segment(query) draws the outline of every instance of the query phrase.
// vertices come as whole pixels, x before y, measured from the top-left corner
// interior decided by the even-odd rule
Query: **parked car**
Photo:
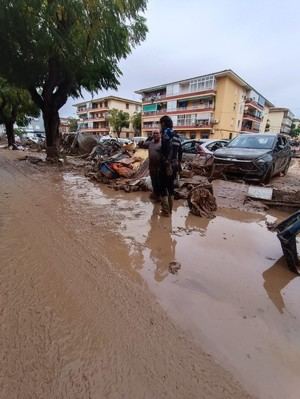
[[[132,141],[137,145],[144,143],[147,138],[148,137],[142,136],[136,136],[132,138]]]
[[[200,155],[204,155],[203,156],[207,155],[212,154],[219,148],[221,148],[227,145],[229,143],[225,140],[217,140],[205,139],[202,139],[198,140],[188,140],[183,142],[182,145],[182,157],[183,161],[193,160],[195,156]]]
[[[292,155],[291,149],[287,139],[283,135],[277,134],[261,134],[241,134],[230,142],[226,147],[216,150],[214,154],[214,164],[217,166],[223,166],[225,175],[236,175],[244,178],[255,179],[268,184],[273,176],[282,172],[286,174],[289,167]]]

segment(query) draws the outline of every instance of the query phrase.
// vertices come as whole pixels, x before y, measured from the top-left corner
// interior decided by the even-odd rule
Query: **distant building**
[[[141,111],[141,104],[139,101],[135,101],[114,96],[109,96],[80,103],[74,105],[77,109],[77,114],[79,118],[78,125],[78,130],[83,133],[87,133],[101,135],[106,135],[114,132],[108,121],[109,110],[116,109],[128,112],[131,117],[136,112]],[[129,128],[122,130],[122,135],[129,137],[134,135],[134,131],[131,122]]]
[[[45,134],[45,129],[42,114],[39,117],[35,118],[30,118],[30,121],[28,125],[24,127],[19,127],[26,133],[38,133]]]
[[[63,135],[68,134],[70,131],[70,118],[68,118],[60,117],[60,121],[59,130],[60,134]]]
[[[188,138],[231,138],[242,132],[260,132],[264,114],[267,109],[274,105],[230,69],[219,72],[138,90],[135,92],[142,96],[142,132],[145,136],[154,129],[159,128],[159,119],[164,115],[168,115],[172,118],[175,130]]]
[[[265,131],[267,132],[289,134],[291,130],[292,122],[293,124],[294,115],[288,108],[272,107],[271,107],[267,116]]]

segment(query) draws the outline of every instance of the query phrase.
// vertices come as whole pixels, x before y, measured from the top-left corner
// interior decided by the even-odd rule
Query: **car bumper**
[[[271,163],[267,162],[259,162],[251,160],[229,159],[224,158],[220,158],[214,157],[214,165],[219,169],[221,169],[224,174],[242,176],[255,179],[259,179],[265,176],[271,165]]]

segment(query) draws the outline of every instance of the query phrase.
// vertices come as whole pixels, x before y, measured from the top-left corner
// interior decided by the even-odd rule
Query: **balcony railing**
[[[257,109],[262,110],[264,109],[264,106],[259,104],[259,103],[254,100],[251,98],[246,98],[245,103],[247,106],[251,106]]]
[[[190,107],[180,107],[172,109],[162,109],[157,111],[143,112],[143,116],[151,116],[165,114],[180,112],[197,112],[206,111],[211,112],[214,110],[214,106],[208,104],[206,105],[201,105]]]
[[[210,87],[206,87],[194,89],[190,89],[180,90],[179,92],[175,93],[174,93],[154,94],[149,96],[145,96],[142,98],[142,102],[156,102],[165,99],[165,98],[179,96],[187,94],[193,94],[210,91],[214,91],[216,90],[216,86],[215,84]]]
[[[180,122],[175,125],[174,124],[174,129],[186,128],[197,129],[204,129],[202,128],[210,129],[212,128],[212,124],[208,121],[195,122],[183,121],[185,122]],[[144,125],[143,128],[143,130],[147,130],[160,129],[160,124],[158,123],[156,124],[148,125]]]
[[[257,133],[259,132],[259,128],[257,127],[250,127],[252,128],[248,127],[242,126],[241,131],[244,132],[248,132]]]
[[[81,113],[94,112],[105,109],[108,109],[108,105],[103,105],[102,107],[98,106],[96,108],[91,106],[84,107],[80,108],[81,107],[77,108],[77,113]]]
[[[249,119],[254,120],[258,122],[262,122],[261,121],[263,117],[261,117],[263,116],[259,117],[248,112],[244,112],[244,114],[243,118],[246,119],[251,118]]]

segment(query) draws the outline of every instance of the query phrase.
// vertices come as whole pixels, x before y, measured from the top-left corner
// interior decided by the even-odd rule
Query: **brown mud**
[[[17,161],[15,153],[0,151],[0,310],[1,334],[0,346],[1,397],[9,399],[48,398],[247,398],[246,391],[259,398],[299,398],[300,339],[299,335],[300,319],[300,280],[286,269],[277,236],[266,229],[265,222],[285,217],[285,213],[253,213],[219,207],[216,218],[209,220],[190,215],[184,202],[177,201],[172,219],[159,217],[159,208],[148,201],[148,194],[138,193],[126,194],[95,185],[76,173]],[[176,274],[170,274],[169,266],[172,261],[182,265]]]

